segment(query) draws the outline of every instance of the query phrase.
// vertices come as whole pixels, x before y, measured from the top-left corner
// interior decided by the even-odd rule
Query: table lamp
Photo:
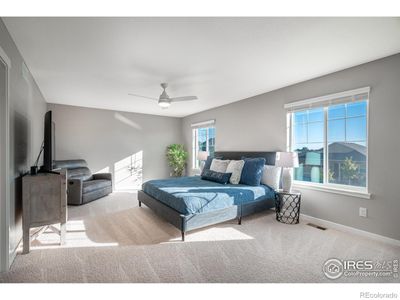
[[[200,170],[202,170],[204,166],[205,161],[206,161],[209,155],[210,154],[206,151],[199,151],[197,154],[197,158],[200,162]]]
[[[283,191],[288,192],[292,191],[291,190],[292,184],[292,169],[297,167],[299,166],[298,159],[298,154],[295,152],[277,152],[276,157],[275,165],[283,168],[282,183],[282,187]]]

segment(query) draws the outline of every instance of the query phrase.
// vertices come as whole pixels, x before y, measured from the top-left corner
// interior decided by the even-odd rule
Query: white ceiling
[[[266,92],[400,52],[400,18],[265,18],[2,18],[17,45],[47,102],[170,116],[184,116]],[[164,111],[154,101],[126,95],[132,93],[158,97],[162,90],[158,85],[162,82],[169,82],[168,92],[170,96],[198,95],[199,100],[185,103],[176,103]]]

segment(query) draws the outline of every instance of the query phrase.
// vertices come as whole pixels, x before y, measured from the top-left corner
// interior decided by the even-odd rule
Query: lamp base
[[[292,181],[293,183],[292,176],[292,168],[283,168],[282,181],[282,190],[285,192],[291,192],[292,186]]]
[[[204,168],[205,164],[205,161],[201,160],[199,164],[200,172],[202,172]]]

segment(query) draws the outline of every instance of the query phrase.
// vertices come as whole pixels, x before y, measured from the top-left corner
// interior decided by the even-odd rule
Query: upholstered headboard
[[[239,160],[243,157],[250,157],[248,158],[255,157],[262,157],[266,159],[266,165],[275,165],[276,152],[251,152],[231,151],[218,151],[214,153],[214,157],[221,157],[224,159]]]

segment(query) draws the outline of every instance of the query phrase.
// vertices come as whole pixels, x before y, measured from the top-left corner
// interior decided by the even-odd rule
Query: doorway
[[[2,49],[0,47],[0,271],[3,272],[9,270],[9,192],[9,110],[8,87],[9,69],[10,65],[9,60]]]

